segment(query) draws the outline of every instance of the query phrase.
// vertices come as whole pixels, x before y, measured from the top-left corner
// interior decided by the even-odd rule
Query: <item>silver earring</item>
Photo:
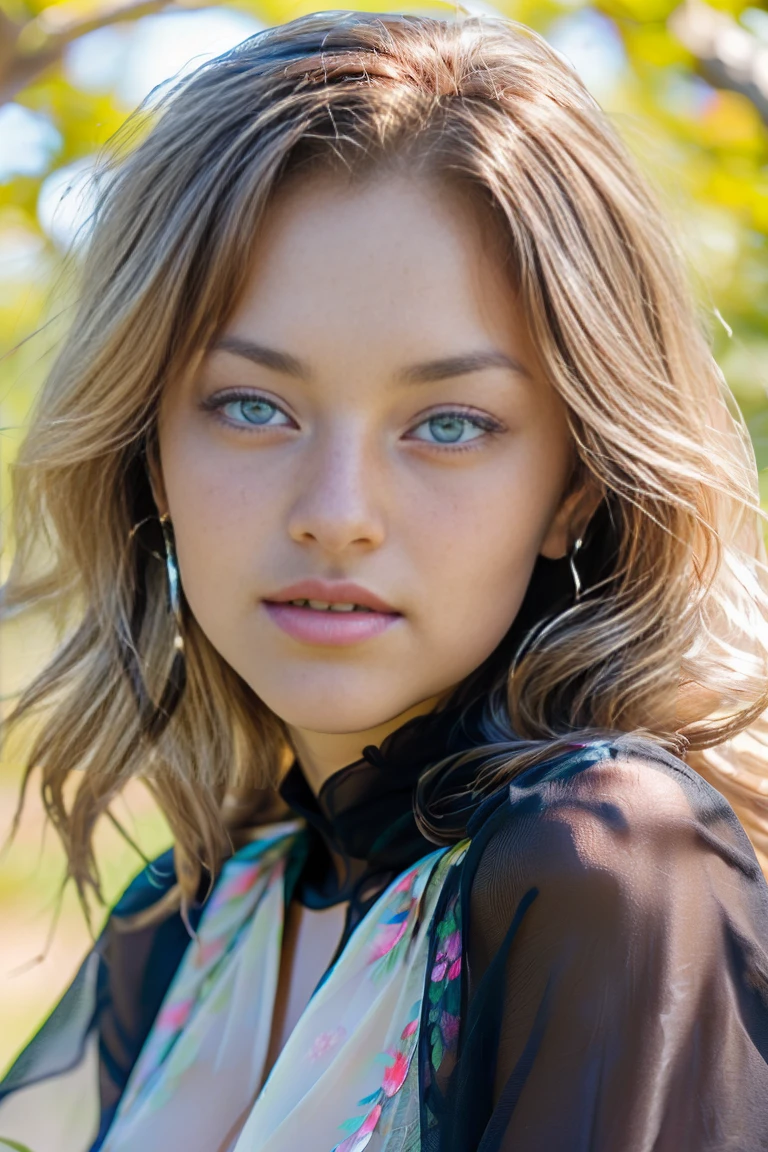
[[[580,536],[574,543],[569,558],[570,566],[573,577],[575,589],[574,599],[577,601],[581,598],[582,584],[575,563],[575,558],[577,553],[584,543]]]
[[[180,575],[175,550],[169,514],[165,513],[159,517],[165,548],[165,562],[167,578],[168,604],[170,610],[173,614],[176,626],[176,635],[174,639],[174,648],[180,651],[184,650],[184,642],[182,626],[182,614],[180,592]]]
[[[169,515],[147,517],[132,526],[129,536],[131,543],[137,538],[138,547],[134,546],[134,562],[136,566],[136,591],[127,634],[118,628],[118,636],[123,667],[134,696],[139,714],[139,725],[142,735],[152,743],[159,739],[177,708],[185,689],[187,674],[183,626],[180,578]],[[157,702],[150,697],[144,679],[139,648],[139,640],[147,606],[146,559],[150,554],[164,564],[166,572],[166,596],[168,608],[174,619],[176,634],[173,641],[173,659],[165,685]],[[161,527],[165,557],[148,542],[143,544],[137,536],[142,527],[154,520],[159,521]]]

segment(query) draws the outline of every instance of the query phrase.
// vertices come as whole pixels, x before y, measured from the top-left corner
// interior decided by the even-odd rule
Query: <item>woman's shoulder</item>
[[[455,1097],[456,1117],[487,1100],[493,1084],[492,1130],[504,1133],[503,1144],[548,1148],[572,1147],[574,1132],[589,1132],[601,1148],[634,1148],[637,1131],[670,1134],[664,1146],[674,1146],[674,1133],[690,1132],[696,1148],[758,1148],[749,1133],[766,1133],[765,1096],[768,1024],[768,888],[746,834],[724,797],[691,767],[664,750],[621,738],[571,749],[521,773],[495,792],[477,812],[460,882],[460,915],[466,979],[462,1009],[462,1076]],[[723,1059],[730,1067],[747,1069],[737,1092],[723,1088]],[[558,1104],[549,1108],[555,1084]]]
[[[622,735],[612,739],[571,746],[566,751],[528,767],[493,791],[473,814],[467,832],[472,841],[501,831],[505,825],[534,822],[547,827],[562,822],[572,827],[593,822],[604,822],[617,833],[650,824],[658,829],[666,823],[693,818],[710,824],[718,819],[739,823],[727,799],[690,765],[666,749],[645,739]]]
[[[474,914],[504,921],[527,893],[545,891],[577,904],[612,890],[617,899],[641,905],[653,901],[659,885],[688,883],[695,873],[703,883],[707,870],[719,869],[718,880],[734,874],[768,892],[753,848],[731,805],[714,787],[681,759],[646,740],[623,736],[576,747],[528,769],[495,791],[476,811],[469,826],[470,845],[465,863]]]

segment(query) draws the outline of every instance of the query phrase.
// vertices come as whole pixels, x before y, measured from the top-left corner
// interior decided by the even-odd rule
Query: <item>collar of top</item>
[[[360,759],[337,770],[324,783],[316,796],[296,758],[279,786],[280,796],[292,811],[306,820],[310,842],[301,899],[316,908],[351,898],[365,876],[394,876],[442,844],[456,841],[467,816],[467,803],[453,798],[452,793],[470,788],[478,766],[477,757],[462,765],[460,754],[485,743],[478,726],[481,700],[473,707],[453,706],[412,718],[385,738],[380,746],[367,744]],[[418,826],[415,816],[416,788],[420,782],[427,785],[431,812],[436,808],[443,835],[426,836]],[[340,882],[333,856],[342,863],[346,875]],[[448,775],[444,771],[457,756]],[[447,796],[441,799],[438,794],[444,789]]]

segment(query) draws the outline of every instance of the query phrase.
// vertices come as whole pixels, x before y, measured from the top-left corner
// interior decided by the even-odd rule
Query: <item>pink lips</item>
[[[401,618],[401,614],[392,608],[387,602],[363,587],[349,582],[330,582],[314,579],[300,582],[281,589],[263,600],[265,609],[275,624],[292,637],[305,643],[336,646],[354,644],[381,634]],[[337,611],[292,605],[286,602],[294,599],[308,599],[324,601],[328,603],[355,603],[371,611]]]

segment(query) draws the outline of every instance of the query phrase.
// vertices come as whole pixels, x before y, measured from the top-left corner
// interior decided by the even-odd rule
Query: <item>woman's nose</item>
[[[380,546],[385,536],[383,505],[382,476],[375,473],[371,450],[362,437],[348,430],[308,447],[308,456],[298,474],[298,489],[289,511],[288,530],[291,538],[300,543],[315,543],[326,552],[338,554],[351,547],[371,549]]]

